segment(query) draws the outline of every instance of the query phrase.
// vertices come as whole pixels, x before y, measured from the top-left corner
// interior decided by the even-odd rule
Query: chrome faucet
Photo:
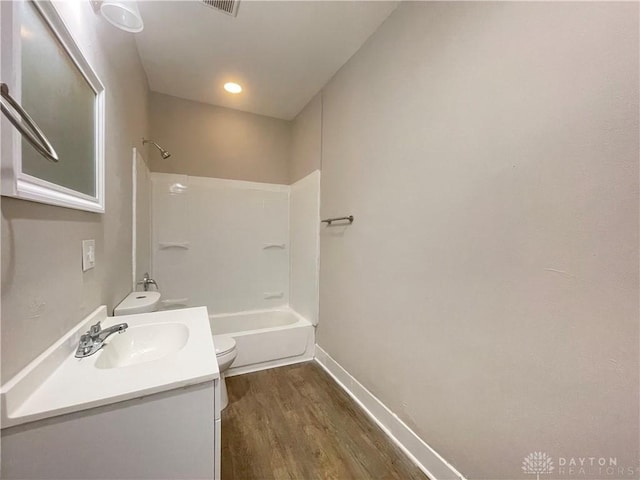
[[[75,355],[76,358],[83,358],[94,354],[107,344],[105,342],[108,337],[115,333],[123,333],[128,327],[128,323],[122,323],[103,329],[101,327],[100,320],[96,324],[91,326],[88,332],[82,335],[78,346]]]
[[[143,285],[143,289],[144,291],[148,291],[149,289],[149,285],[154,285],[156,288],[156,290],[159,290],[158,284],[155,280],[151,279],[148,273],[149,272],[145,273],[142,280],[138,282],[137,281],[137,285]]]

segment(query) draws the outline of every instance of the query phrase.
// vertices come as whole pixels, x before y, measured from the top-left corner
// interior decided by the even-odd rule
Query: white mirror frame
[[[51,2],[47,1],[32,2],[96,95],[95,102],[95,196],[85,194],[27,174],[22,171],[22,138],[20,134],[3,115],[2,120],[2,171],[0,188],[2,195],[53,205],[93,212],[105,213],[105,163],[104,159],[105,141],[105,88],[88,62],[62,19]],[[8,78],[2,80],[10,86],[10,92],[19,102],[21,97],[20,40],[20,34],[16,10],[19,6],[20,1],[0,2],[2,13],[2,70]]]

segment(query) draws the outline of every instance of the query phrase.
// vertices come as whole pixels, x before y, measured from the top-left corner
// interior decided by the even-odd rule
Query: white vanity
[[[2,387],[2,478],[117,479],[220,479],[220,427],[219,374],[207,311],[204,307],[107,318],[104,305],[95,311]],[[75,358],[80,336],[99,320],[105,328],[125,321],[129,327],[122,333],[111,336],[99,352],[84,358]]]

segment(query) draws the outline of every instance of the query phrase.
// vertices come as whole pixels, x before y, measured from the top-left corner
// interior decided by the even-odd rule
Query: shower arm
[[[149,143],[153,145],[161,151],[163,151],[165,150],[156,143],[156,142],[143,138],[142,141],[143,145],[145,145],[148,143]]]
[[[155,142],[147,139],[146,140],[143,136],[142,140],[142,144],[145,145],[149,143],[155,146],[160,152],[163,159],[169,158],[171,155],[170,153]]]

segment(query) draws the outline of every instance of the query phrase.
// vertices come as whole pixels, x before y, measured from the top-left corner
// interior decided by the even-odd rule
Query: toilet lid
[[[236,347],[236,343],[232,336],[214,336],[214,341],[216,356],[222,355],[227,353],[232,350]]]

